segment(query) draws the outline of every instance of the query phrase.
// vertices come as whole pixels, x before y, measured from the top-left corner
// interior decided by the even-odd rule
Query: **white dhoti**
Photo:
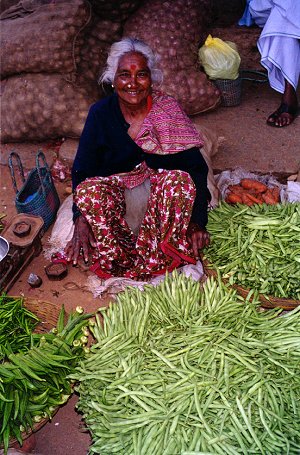
[[[283,94],[285,87],[285,78],[296,90],[298,84],[300,68],[300,0],[250,0],[249,7],[250,12],[253,19],[258,26],[263,27],[263,29],[257,44],[261,55],[261,63],[267,69],[269,81],[272,88]]]

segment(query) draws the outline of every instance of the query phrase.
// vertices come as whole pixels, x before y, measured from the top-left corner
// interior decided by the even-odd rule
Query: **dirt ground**
[[[297,173],[300,167],[300,118],[296,119],[294,123],[287,128],[279,129],[267,126],[265,120],[268,114],[277,108],[279,101],[279,95],[272,91],[267,84],[243,81],[241,105],[233,107],[220,107],[214,111],[202,114],[193,119],[199,125],[203,125],[207,130],[212,132],[212,147],[217,151],[212,159],[213,168],[216,174],[222,170],[240,167],[250,171],[261,173],[272,173],[285,178],[289,175]],[[59,307],[63,302],[68,312],[80,303],[88,312],[108,303],[109,296],[102,299],[94,297],[86,287],[86,282],[89,272],[80,268],[69,267],[67,277],[60,281],[49,281],[43,268],[49,263],[41,254],[34,258],[9,291],[9,295],[23,295],[49,301]],[[82,431],[83,424],[75,409],[77,397],[73,396],[65,406],[60,409],[53,419],[35,434],[35,448],[33,453],[44,455],[83,455],[87,453],[90,440],[89,434]],[[14,202],[15,195],[7,162],[8,155],[13,149],[20,154],[25,168],[30,170],[34,165],[34,157],[38,147],[45,152],[48,164],[51,165],[57,153],[57,147],[52,143],[48,144],[3,144],[1,148],[0,171],[1,181],[0,190],[0,212],[5,213],[7,222],[16,212]],[[42,286],[33,290],[27,283],[29,272],[34,272],[43,279]],[[70,183],[55,181],[61,200],[66,197]],[[44,245],[51,232],[51,227],[41,241]]]

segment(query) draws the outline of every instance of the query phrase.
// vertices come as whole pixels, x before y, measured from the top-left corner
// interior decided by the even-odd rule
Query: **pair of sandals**
[[[290,106],[285,103],[282,103],[277,110],[268,117],[267,122],[268,125],[274,127],[281,128],[289,125],[294,121],[297,116],[298,112],[298,107]],[[278,120],[282,120],[279,123]]]

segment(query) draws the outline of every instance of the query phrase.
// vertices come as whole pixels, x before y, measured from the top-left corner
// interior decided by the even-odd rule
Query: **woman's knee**
[[[111,196],[120,197],[124,193],[124,189],[118,180],[114,178],[110,177],[92,177],[86,179],[78,185],[74,193],[75,197],[81,197],[87,194],[97,194],[97,197],[106,196],[113,195]]]
[[[196,188],[193,180],[189,173],[179,170],[167,170],[169,171],[164,170],[163,172],[157,174],[157,183],[160,188],[167,190],[172,189],[172,192],[181,193],[188,193],[192,194],[196,192]]]
[[[175,185],[184,183],[189,185],[193,187],[195,186],[193,181],[189,173],[186,172],[181,170],[169,170],[171,171],[166,171],[167,173],[165,177],[166,180],[171,180]]]

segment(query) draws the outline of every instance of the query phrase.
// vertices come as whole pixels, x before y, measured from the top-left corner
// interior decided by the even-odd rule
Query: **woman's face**
[[[119,63],[114,80],[115,89],[119,97],[120,102],[126,105],[134,105],[136,106],[143,105],[147,102],[147,98],[151,91],[151,74],[147,64],[146,58],[141,54],[137,52],[130,52],[120,58]]]

